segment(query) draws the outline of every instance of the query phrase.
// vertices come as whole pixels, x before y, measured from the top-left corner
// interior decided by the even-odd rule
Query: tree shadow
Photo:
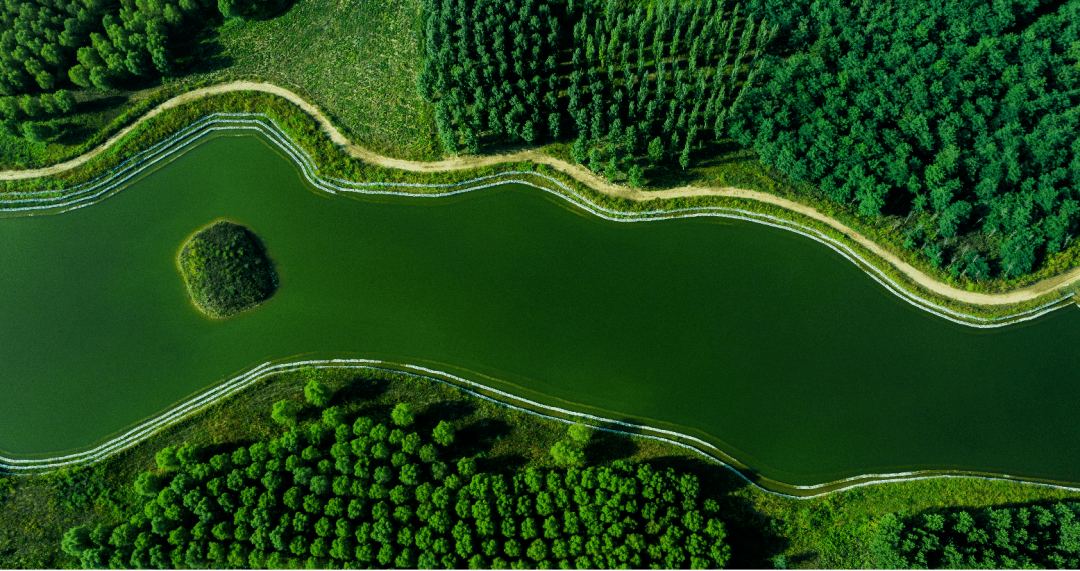
[[[182,38],[173,45],[174,52],[178,55],[176,62],[177,71],[180,75],[199,72],[211,72],[220,70],[230,67],[234,62],[233,58],[225,54],[225,49],[220,40],[220,28],[223,20],[219,12],[215,10],[208,12],[214,12],[206,19],[184,27],[183,32],[178,35]]]
[[[331,399],[331,405],[339,405],[350,402],[372,400],[384,394],[389,388],[391,382],[381,379],[374,379],[361,376],[357,376],[351,381],[335,392]]]
[[[127,97],[120,95],[111,95],[77,102],[76,110],[79,114],[88,113],[96,113],[109,110],[119,106],[127,102]]]
[[[475,456],[480,453],[490,451],[496,441],[510,434],[511,430],[509,423],[500,419],[483,418],[472,422],[457,432],[454,443],[449,452],[452,458]]]
[[[421,414],[417,414],[415,418],[415,425],[418,431],[425,431],[429,434],[440,421],[454,422],[472,415],[476,409],[475,405],[465,401],[439,401],[426,407]]]
[[[733,139],[723,139],[719,141],[703,141],[701,148],[691,151],[690,169],[683,169],[679,164],[677,154],[668,157],[667,161],[657,165],[649,165],[645,167],[645,174],[651,186],[669,188],[694,184],[702,179],[701,169],[717,168],[723,166],[757,161],[757,153],[751,148],[744,147]],[[783,184],[792,184],[786,174],[767,166],[764,173],[775,182]]]
[[[67,146],[76,146],[88,140],[96,131],[83,124],[66,121],[57,121],[54,128],[59,132],[49,140],[55,143]]]
[[[267,8],[259,10],[247,19],[251,21],[264,21],[273,19],[284,15],[290,11],[295,4],[294,0],[279,0],[275,3],[266,2]]]
[[[788,567],[794,567],[813,560],[818,557],[817,553],[809,551],[800,553],[785,559]]]
[[[488,472],[493,472],[504,473],[512,475],[522,470],[529,464],[530,460],[522,454],[508,454],[499,456],[496,458],[481,458],[478,462],[478,470]]]
[[[605,464],[617,460],[631,458],[638,450],[639,446],[631,435],[620,432],[614,432],[606,430],[596,430],[585,446],[584,451],[588,464]],[[604,425],[600,428],[609,428],[615,425]]]

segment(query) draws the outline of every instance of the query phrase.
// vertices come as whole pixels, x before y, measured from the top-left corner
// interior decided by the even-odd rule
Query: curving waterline
[[[14,459],[0,456],[0,473],[11,475],[45,474],[73,467],[91,465],[147,440],[157,432],[214,404],[270,376],[307,369],[350,369],[389,372],[440,383],[501,406],[543,418],[569,424],[589,424],[596,430],[659,441],[679,446],[727,469],[752,486],[767,493],[800,500],[810,499],[836,492],[871,485],[942,478],[966,478],[1027,484],[1069,491],[1080,492],[1080,488],[1025,480],[1012,477],[918,471],[861,475],[815,485],[793,485],[776,482],[780,487],[803,493],[796,495],[768,488],[751,479],[733,464],[735,460],[715,446],[695,437],[672,431],[602,417],[547,405],[441,371],[420,366],[369,359],[328,359],[324,360],[303,360],[276,364],[264,363],[215,387],[156,417],[143,422],[117,437],[90,450],[51,458],[37,459]],[[496,398],[478,391],[496,394]]]
[[[830,248],[859,267],[875,281],[908,303],[957,324],[986,329],[1032,320],[1067,305],[1066,301],[1076,294],[1070,293],[1036,308],[1001,317],[987,318],[960,312],[930,301],[906,289],[847,245],[814,228],[771,215],[730,207],[693,207],[674,210],[654,210],[639,212],[624,212],[607,208],[595,203],[552,176],[532,171],[510,171],[455,183],[430,184],[414,183],[358,182],[335,178],[323,178],[317,174],[318,168],[308,153],[287,135],[273,119],[262,113],[213,113],[124,161],[112,170],[89,182],[64,189],[9,194],[0,204],[25,205],[0,207],[0,213],[24,213],[31,215],[38,211],[61,212],[87,206],[109,196],[140,173],[189,146],[207,134],[224,131],[256,131],[266,136],[298,165],[303,176],[312,186],[329,193],[388,195],[416,197],[445,197],[508,183],[524,184],[562,198],[605,220],[620,222],[648,222],[672,218],[715,217],[743,220],[783,229],[802,235]],[[556,188],[513,177],[526,176],[544,179]],[[387,188],[440,189],[435,192],[420,193]]]
[[[622,212],[600,206],[551,176],[538,172],[510,171],[457,183],[440,184],[361,182],[319,177],[313,159],[268,116],[258,113],[213,113],[128,159],[109,172],[89,182],[65,189],[10,194],[0,204],[23,205],[0,207],[0,213],[64,212],[94,204],[114,194],[139,174],[188,147],[206,135],[216,132],[255,131],[264,134],[297,163],[304,178],[318,189],[333,194],[378,194],[417,197],[444,197],[509,183],[523,184],[553,194],[591,212],[602,219],[619,222],[650,222],[664,219],[707,216],[744,220],[791,231],[826,245],[856,265],[886,289],[912,305],[955,323],[980,328],[994,328],[1034,319],[1061,307],[1074,293],[1036,308],[1003,317],[985,318],[951,310],[909,292],[845,244],[816,229],[770,215],[729,207],[695,207],[668,211]],[[1001,476],[921,471],[861,475],[806,487],[776,482],[779,487],[806,493],[797,495],[776,491],[758,484],[733,465],[737,461],[712,444],[688,435],[548,406],[443,372],[418,366],[357,359],[340,359],[321,361],[300,361],[275,365],[264,363],[136,426],[91,450],[55,457],[35,459],[14,459],[0,456],[0,471],[17,475],[50,472],[70,467],[92,464],[149,439],[156,432],[203,409],[271,375],[307,368],[351,368],[400,372],[446,384],[503,406],[561,422],[578,422],[550,414],[554,413],[607,425],[596,429],[667,442],[690,450],[733,471],[746,482],[764,491],[796,499],[812,498],[832,492],[881,483],[939,478],[973,478],[1019,482],[1076,492],[1078,488]],[[428,193],[377,189],[381,187],[442,189]],[[554,184],[553,188],[514,176],[538,177]],[[482,394],[479,389],[496,394],[503,400]]]

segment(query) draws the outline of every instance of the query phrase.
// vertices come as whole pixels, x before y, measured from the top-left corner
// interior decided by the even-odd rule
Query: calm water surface
[[[1079,352],[1080,311],[1069,307],[1034,322],[988,332],[956,325],[908,306],[830,250],[796,234],[753,224],[701,219],[632,224],[605,222],[535,189],[510,185],[449,198],[350,198],[319,195],[303,182],[293,165],[256,136],[212,138],[100,204],[60,215],[0,219],[0,449],[10,454],[52,453],[88,446],[210,385],[267,361],[299,356],[370,357],[426,365],[479,379],[483,374],[506,382],[497,387],[552,404],[677,430],[710,441],[767,477],[793,484],[813,484],[864,473],[924,468],[973,470],[1080,483]],[[281,275],[281,289],[263,307],[227,320],[209,320],[191,306],[174,259],[187,236],[220,217],[248,225],[264,240]]]

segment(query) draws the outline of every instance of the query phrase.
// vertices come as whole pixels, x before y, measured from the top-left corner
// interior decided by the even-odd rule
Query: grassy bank
[[[441,156],[431,107],[417,96],[414,77],[419,69],[423,24],[419,0],[385,3],[299,0],[271,19],[244,21],[211,22],[189,58],[180,66],[181,74],[113,91],[84,90],[76,92],[77,112],[55,121],[59,133],[43,143],[0,134],[0,169],[29,169],[55,164],[89,151],[160,102],[197,86],[240,78],[256,78],[272,81],[301,93],[317,103],[345,134],[362,146],[389,156],[427,161]]]
[[[303,400],[303,388],[314,375],[333,391],[329,404],[387,422],[396,403],[408,402],[425,422],[449,421],[458,429],[457,441],[471,454],[482,454],[479,470],[519,470],[530,466],[553,467],[548,448],[566,435],[567,425],[511,409],[469,395],[450,386],[392,373],[374,373],[343,369],[317,371],[300,371],[271,377],[179,423],[162,430],[154,438],[104,461],[91,469],[53,475],[12,478],[0,504],[0,564],[5,568],[50,568],[77,565],[58,548],[63,531],[75,525],[118,522],[124,519],[133,477],[155,466],[155,453],[162,448],[186,443],[221,448],[271,438],[282,430],[270,417],[273,402],[283,399]],[[867,545],[882,517],[888,513],[913,514],[955,506],[976,507],[1046,503],[1063,499],[1080,499],[1080,495],[1037,486],[969,479],[949,479],[874,485],[807,500],[794,500],[752,488],[728,470],[670,444],[599,432],[585,449],[589,463],[603,465],[622,458],[691,471],[700,479],[702,493],[718,498],[733,554],[729,567],[872,567]]]

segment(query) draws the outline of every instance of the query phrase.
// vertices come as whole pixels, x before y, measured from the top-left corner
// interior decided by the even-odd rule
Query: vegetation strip
[[[776,483],[780,488],[800,492],[824,491],[808,494],[791,494],[769,488],[749,478],[733,464],[738,461],[704,440],[678,432],[630,423],[543,404],[441,371],[420,366],[367,359],[330,359],[326,360],[304,360],[273,365],[265,363],[177,406],[158,417],[145,421],[119,436],[90,450],[52,458],[16,459],[0,456],[0,470],[9,475],[30,475],[50,473],[78,466],[89,466],[150,439],[156,432],[199,412],[270,376],[310,369],[358,369],[400,373],[450,386],[471,395],[510,409],[555,421],[572,424],[587,420],[606,426],[590,425],[596,430],[669,443],[691,451],[727,469],[757,489],[791,499],[806,500],[841,491],[877,484],[947,478],[972,478],[989,481],[1007,481],[1067,491],[1080,491],[1080,488],[1016,478],[1007,475],[993,476],[965,473],[936,473],[932,471],[915,471],[879,474],[865,474],[813,485],[793,485],[765,478],[760,479]],[[553,414],[569,416],[574,420],[558,417]],[[611,424],[629,429],[609,428]],[[479,391],[494,393],[499,399]],[[710,449],[716,454],[707,453],[702,447]],[[650,431],[658,434],[644,434],[639,431]],[[677,440],[682,439],[695,443],[691,444]]]
[[[750,221],[788,230],[810,238],[829,247],[862,268],[874,280],[909,303],[952,322],[978,328],[995,328],[1018,322],[1031,320],[1065,306],[1064,302],[1075,294],[1069,294],[1033,309],[1006,316],[986,318],[956,311],[934,303],[907,290],[845,244],[813,228],[766,214],[726,207],[695,207],[672,210],[651,210],[640,212],[624,212],[604,207],[590,200],[555,178],[538,172],[511,171],[455,183],[431,184],[413,183],[357,182],[336,178],[324,179],[317,173],[318,169],[310,155],[292,140],[273,119],[263,114],[243,113],[217,113],[204,118],[173,136],[124,162],[115,169],[89,183],[73,187],[71,191],[41,191],[16,194],[21,197],[48,195],[38,199],[20,199],[19,203],[35,200],[39,202],[62,201],[55,204],[43,204],[13,208],[0,208],[0,213],[50,209],[79,208],[107,195],[138,174],[211,132],[250,129],[265,134],[297,163],[305,179],[315,187],[330,193],[382,194],[421,197],[445,197],[508,183],[524,184],[552,193],[588,210],[593,214],[606,220],[624,222],[660,220],[670,218],[712,216]],[[440,192],[421,193],[372,189],[381,187],[448,189]],[[530,176],[543,179],[557,186],[557,190],[526,180],[507,176]]]

